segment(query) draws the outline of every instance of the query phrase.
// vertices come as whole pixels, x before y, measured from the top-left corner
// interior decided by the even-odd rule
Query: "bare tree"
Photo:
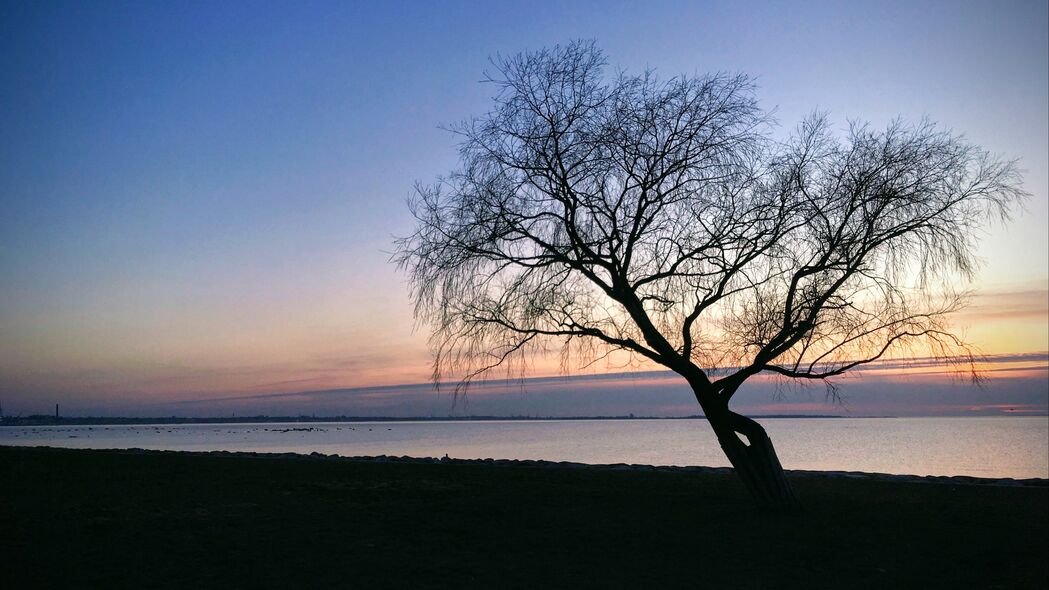
[[[461,169],[431,185],[419,186],[410,204],[418,224],[413,234],[398,241],[396,261],[408,271],[417,318],[431,327],[435,382],[452,375],[462,384],[557,343],[567,361],[585,363],[612,353],[625,353],[672,369],[688,382],[732,465],[760,505],[777,509],[794,504],[793,494],[768,436],[758,423],[729,409],[731,399],[747,379],[764,372],[793,380],[828,380],[858,366],[917,347],[944,359],[971,359],[970,347],[950,332],[944,318],[965,302],[949,285],[975,271],[974,240],[990,216],[1003,218],[1024,195],[1015,163],[999,160],[928,122],[912,125],[896,122],[883,131],[853,123],[844,139],[836,138],[824,116],[810,116],[786,142],[772,139],[770,117],[758,106],[748,77],[722,74],[661,80],[653,72],[604,78],[604,55],[590,43],[580,42],[494,60],[497,72],[488,78],[497,90],[491,112],[459,125]]]

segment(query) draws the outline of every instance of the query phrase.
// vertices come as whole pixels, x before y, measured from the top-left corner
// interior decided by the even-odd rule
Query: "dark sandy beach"
[[[753,588],[808,587],[1043,588],[1049,585],[1049,490],[1044,481],[994,482],[965,479],[906,479],[794,473],[791,478],[804,506],[797,514],[770,517],[753,509],[734,476],[727,471],[620,468],[559,468],[555,465],[526,463],[330,460],[319,457],[70,450],[0,447],[0,587],[352,587],[356,588],[423,587],[676,587]]]

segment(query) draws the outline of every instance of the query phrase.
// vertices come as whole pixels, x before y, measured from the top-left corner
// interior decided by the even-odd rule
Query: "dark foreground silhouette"
[[[813,113],[784,142],[771,134],[772,114],[759,105],[754,81],[741,73],[661,78],[653,71],[608,73],[606,57],[592,40],[494,58],[485,79],[495,90],[490,110],[453,128],[459,143],[459,167],[432,183],[419,183],[409,205],[416,222],[414,232],[397,240],[393,260],[406,271],[416,319],[430,331],[434,381],[453,376],[461,380],[455,392],[492,373],[526,374],[533,360],[559,349],[562,369],[631,360],[671,370],[688,384],[727,458],[755,502],[768,510],[791,512],[798,504],[771,439],[760,423],[735,411],[730,403],[746,382],[763,374],[797,384],[822,382],[833,397],[837,377],[878,360],[927,354],[977,375],[975,349],[950,331],[950,315],[964,307],[968,296],[947,286],[968,282],[978,267],[977,244],[984,222],[1007,218],[1027,197],[1016,161],[1003,160],[928,121],[911,125],[897,119],[881,131],[854,120],[843,138],[824,114]]]
[[[1045,588],[1049,579],[1047,567],[1049,488],[980,486],[801,477],[791,481],[806,507],[797,514],[767,515],[754,509],[731,474],[414,463],[387,463],[313,460],[306,457],[261,457],[0,447],[0,587],[323,587],[672,587],[749,588],[808,587]]]

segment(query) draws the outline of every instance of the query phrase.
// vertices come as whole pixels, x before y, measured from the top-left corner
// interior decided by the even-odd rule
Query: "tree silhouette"
[[[430,185],[419,185],[410,204],[418,224],[413,234],[398,240],[395,260],[408,272],[417,319],[431,327],[435,381],[454,375],[461,387],[492,369],[516,363],[556,342],[566,363],[586,363],[621,352],[670,368],[687,380],[732,465],[758,503],[771,509],[791,506],[795,499],[768,435],[758,423],[729,409],[730,400],[747,379],[766,372],[791,380],[825,380],[888,355],[922,352],[949,361],[972,360],[970,348],[949,330],[945,317],[965,302],[949,285],[976,270],[975,238],[989,217],[1007,218],[1012,205],[1024,197],[1015,163],[999,160],[932,124],[894,122],[883,130],[852,123],[844,140],[836,137],[824,115],[809,116],[786,141],[773,140],[770,116],[756,103],[752,81],[742,74],[660,79],[653,72],[604,78],[604,55],[590,42],[579,42],[493,60],[497,72],[487,79],[497,89],[492,110],[452,129],[460,136],[460,169]]]

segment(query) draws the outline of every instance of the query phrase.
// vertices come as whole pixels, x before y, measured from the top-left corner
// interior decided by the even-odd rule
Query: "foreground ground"
[[[1042,588],[1049,586],[1047,529],[1049,489],[895,482],[804,477],[793,480],[805,507],[799,514],[772,517],[753,511],[734,477],[718,474],[650,472],[471,465],[376,463],[288,458],[0,448],[0,588],[45,587],[298,587],[409,588],[670,587],[751,588],[807,587]]]

